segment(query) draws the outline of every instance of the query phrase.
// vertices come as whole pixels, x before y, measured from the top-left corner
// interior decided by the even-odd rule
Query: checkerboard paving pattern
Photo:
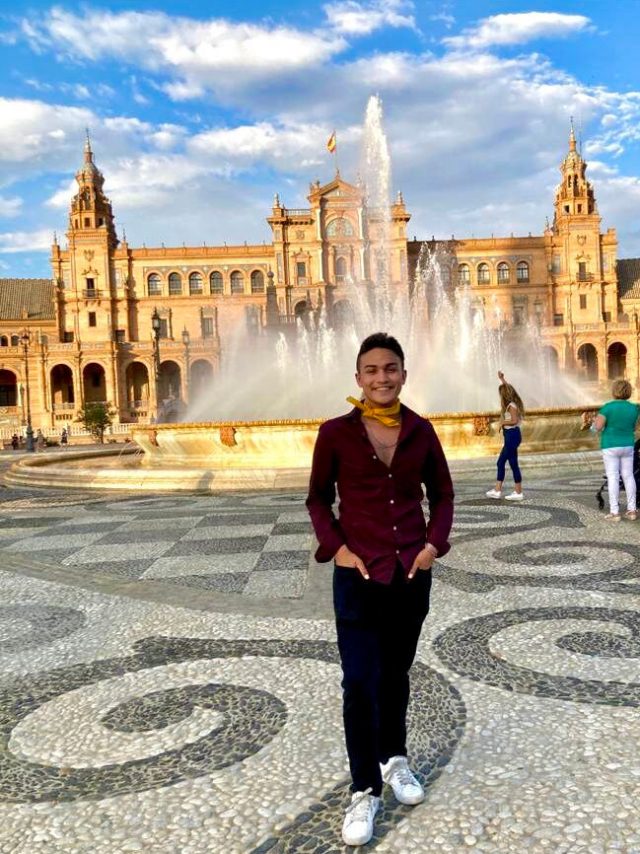
[[[276,495],[265,498],[188,496],[109,500],[46,510],[33,503],[3,505],[0,509],[0,551],[16,553],[44,563],[79,568],[89,573],[140,580],[152,584],[158,582],[265,598],[297,598],[304,594],[312,544],[311,527],[306,511],[286,509],[292,506],[291,495]],[[304,497],[297,494],[298,508]]]

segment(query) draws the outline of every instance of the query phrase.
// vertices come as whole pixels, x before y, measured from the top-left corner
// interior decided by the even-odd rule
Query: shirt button
[[[392,498],[390,501],[390,504],[394,504],[394,500]]]
[[[393,476],[390,472],[388,476],[390,478],[394,477]]]
[[[395,531],[397,530],[397,526],[393,526],[393,530]]]
[[[398,555],[400,554],[400,550],[396,550],[396,554]]]
[[[375,455],[373,455],[373,459],[376,460],[377,460],[377,456]]]

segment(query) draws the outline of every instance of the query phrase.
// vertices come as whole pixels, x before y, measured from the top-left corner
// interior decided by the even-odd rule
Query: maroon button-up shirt
[[[402,425],[397,445],[390,468],[379,459],[368,438],[359,409],[321,424],[315,447],[307,505],[319,544],[315,557],[320,562],[331,561],[343,543],[363,560],[372,580],[390,584],[398,559],[408,573],[416,556],[429,541],[436,548],[440,557],[450,550],[448,540],[453,518],[453,487],[447,463],[440,442],[430,422],[402,404]],[[425,484],[429,507],[429,523],[425,523],[422,503]],[[332,510],[336,495],[336,485],[339,497],[338,516]]]

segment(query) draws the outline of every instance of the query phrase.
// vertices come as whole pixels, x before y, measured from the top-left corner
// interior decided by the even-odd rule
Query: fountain
[[[373,96],[368,103],[363,137],[362,186],[369,282],[347,281],[340,289],[353,307],[353,318],[338,330],[332,326],[327,308],[320,300],[314,311],[298,321],[293,335],[273,329],[249,337],[244,328],[235,329],[225,340],[223,365],[208,397],[195,402],[187,412],[188,423],[132,427],[132,436],[145,455],[141,464],[110,463],[101,456],[98,466],[85,464],[86,455],[79,454],[65,466],[43,466],[44,460],[28,460],[29,481],[118,488],[175,489],[285,488],[305,486],[317,429],[323,418],[346,411],[345,397],[358,392],[353,381],[354,360],[360,341],[373,331],[384,330],[396,336],[405,348],[408,377],[402,400],[418,412],[428,413],[451,461],[496,455],[502,442],[497,429],[497,370],[503,368],[529,408],[523,435],[527,452],[560,452],[596,446],[592,436],[579,431],[579,414],[585,407],[579,386],[544,363],[538,329],[533,323],[519,328],[517,335],[505,329],[494,307],[476,305],[469,287],[451,287],[451,271],[455,260],[444,245],[424,245],[411,288],[392,283],[390,249],[390,157],[383,127],[381,100]],[[8,477],[21,483],[28,471],[22,466]]]

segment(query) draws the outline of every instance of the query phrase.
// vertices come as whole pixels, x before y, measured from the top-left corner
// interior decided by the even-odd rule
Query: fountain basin
[[[163,424],[133,427],[132,434],[136,445],[125,451],[108,449],[23,458],[10,469],[4,480],[13,485],[51,486],[154,491],[210,491],[306,488],[315,440],[321,420],[287,420],[283,421],[217,422],[194,424]],[[466,462],[476,461],[473,467],[490,469],[503,441],[495,412],[481,413],[443,413],[429,416],[443,445],[453,471],[467,470]],[[523,425],[523,450],[530,466],[536,458],[529,455],[553,455],[593,451],[597,448],[597,439],[592,433],[580,431],[580,415],[584,408],[555,408],[530,411]],[[574,464],[602,468],[598,454],[575,454]],[[139,448],[145,452],[139,460]],[[571,455],[563,463],[572,462]]]

